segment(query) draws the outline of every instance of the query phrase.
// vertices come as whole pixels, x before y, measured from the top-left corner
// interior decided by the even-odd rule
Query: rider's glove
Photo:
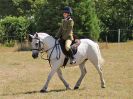
[[[55,39],[58,39],[57,35],[56,37],[55,35]]]

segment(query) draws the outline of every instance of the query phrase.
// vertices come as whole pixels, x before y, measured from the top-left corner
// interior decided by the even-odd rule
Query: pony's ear
[[[31,43],[33,41],[31,40],[35,37],[33,35],[29,34],[28,38]]]
[[[38,37],[38,33],[36,31],[35,36]]]
[[[29,34],[29,38],[30,36],[33,40],[34,36],[30,34]]]

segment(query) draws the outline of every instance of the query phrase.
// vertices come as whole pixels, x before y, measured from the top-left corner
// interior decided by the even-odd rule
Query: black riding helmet
[[[67,6],[65,8],[64,6],[63,12],[66,13],[70,13],[68,14],[72,15],[72,11],[71,7]]]

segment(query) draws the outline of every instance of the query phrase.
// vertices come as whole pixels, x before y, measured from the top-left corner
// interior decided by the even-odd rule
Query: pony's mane
[[[41,32],[39,32],[37,33],[39,37],[44,37],[44,38],[48,37],[53,39],[53,37],[47,33]]]
[[[48,33],[40,32],[36,34],[44,36],[50,36]]]

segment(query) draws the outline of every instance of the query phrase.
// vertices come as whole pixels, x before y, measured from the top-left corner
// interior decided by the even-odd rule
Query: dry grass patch
[[[100,87],[100,83],[99,76],[96,70],[92,64],[88,61],[86,65],[87,70],[88,72],[83,81],[81,85],[79,90],[65,90],[65,87],[56,75],[53,77],[49,85],[49,92],[43,94],[38,92],[43,86],[45,81],[46,81],[48,73],[49,73],[50,69],[48,62],[40,59],[40,58],[36,60],[32,59],[31,54],[31,52],[14,52],[8,48],[4,48],[0,49],[0,99],[70,99],[123,99],[132,99],[133,93],[133,42],[129,42],[127,43],[119,43],[121,44],[114,43],[108,44],[108,48],[104,47],[106,45],[104,44],[100,44],[101,48],[104,48],[101,50],[105,61],[105,63],[103,67],[104,74],[107,86],[107,88],[103,89]],[[62,68],[64,77],[69,83],[73,89],[73,87],[80,76],[80,72],[78,67],[65,67],[67,68]]]

